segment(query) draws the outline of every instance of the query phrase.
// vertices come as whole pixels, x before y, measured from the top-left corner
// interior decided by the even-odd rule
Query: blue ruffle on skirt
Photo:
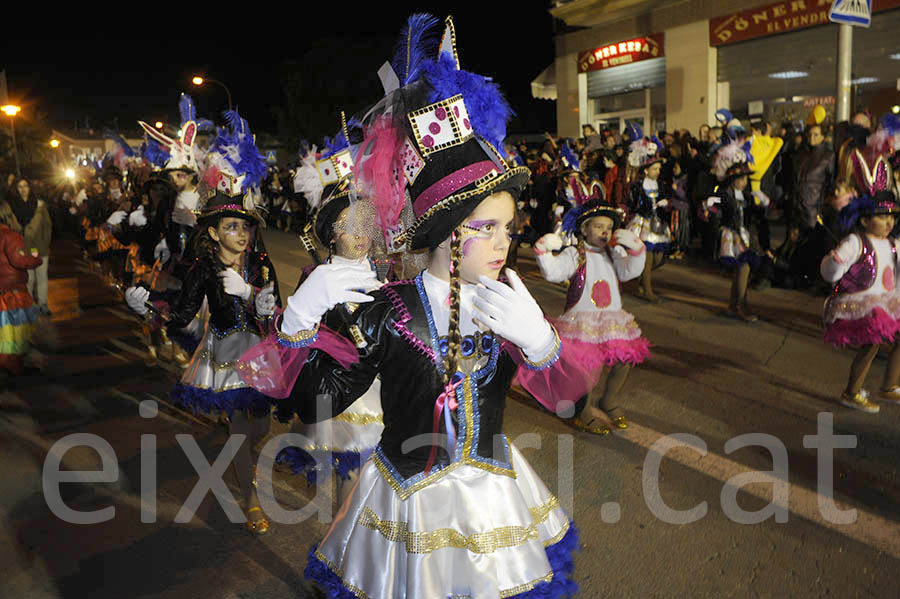
[[[175,385],[170,395],[172,401],[190,409],[194,412],[201,412],[216,415],[224,411],[230,418],[235,410],[249,410],[253,412],[268,411],[273,401],[271,398],[250,387],[243,387],[216,392],[210,389],[203,389],[179,383]]]
[[[667,254],[671,250],[672,243],[668,242],[660,243],[653,243],[645,241],[644,240],[644,244],[647,251],[656,252]]]
[[[731,257],[720,257],[719,260],[725,266],[729,268],[736,268],[744,264],[748,264],[752,270],[756,270],[760,263],[760,256],[752,250],[746,250],[739,255],[736,259]]]
[[[276,457],[276,464],[287,464],[295,475],[304,474],[309,485],[314,485],[319,481],[318,477],[323,470],[316,458],[305,450],[292,445],[281,450]],[[349,480],[352,470],[358,470],[371,454],[371,450],[362,453],[357,451],[331,452],[331,466],[337,475],[344,480]]]
[[[569,530],[559,542],[546,548],[546,552],[554,575],[550,582],[541,582],[531,590],[515,595],[510,599],[561,599],[575,596],[579,588],[572,578],[574,570],[573,552],[578,549],[578,533],[574,524],[570,523]],[[315,554],[318,544],[310,552],[304,574],[306,578],[315,582],[324,590],[328,599],[359,599],[357,595],[344,586],[340,578],[324,563],[317,558]]]

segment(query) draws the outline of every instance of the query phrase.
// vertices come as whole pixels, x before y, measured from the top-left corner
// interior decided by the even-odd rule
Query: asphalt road
[[[514,389],[506,410],[505,430],[572,515],[582,538],[575,571],[583,597],[894,597],[900,587],[900,492],[898,461],[900,406],[882,404],[881,414],[871,415],[843,408],[837,402],[853,353],[833,350],[821,343],[821,297],[784,290],[751,291],[750,301],[762,320],[752,325],[723,317],[730,280],[705,264],[669,263],[657,272],[655,288],[667,301],[654,306],[633,298],[625,284],[625,303],[653,345],[651,359],[632,372],[624,391],[631,428],[604,438],[581,433]],[[266,537],[253,538],[208,494],[188,522],[174,522],[199,477],[175,435],[191,434],[212,464],[227,438],[217,423],[182,412],[165,400],[179,370],[170,364],[145,365],[137,325],[113,290],[88,268],[72,244],[58,243],[51,258],[51,278],[68,284],[66,297],[76,294],[82,312],[74,318],[58,318],[42,335],[48,365],[9,382],[0,396],[0,564],[0,597],[129,598],[154,597],[291,598],[320,596],[302,577],[307,553],[329,526],[314,519],[274,526]],[[73,510],[89,511],[113,506],[116,514],[109,521],[92,525],[66,524],[50,510],[41,475],[55,442],[73,433],[93,433],[108,442],[119,470],[115,482],[68,482],[60,485],[61,499]],[[308,258],[294,237],[269,230],[266,241],[284,291],[292,289]],[[833,450],[834,508],[821,509],[827,490],[810,437],[829,422],[846,446]],[[528,249],[522,249],[518,269],[547,314],[560,313],[566,290],[541,280]],[[148,480],[141,435],[156,436],[156,522],[141,521],[141,490]],[[287,472],[274,471],[274,496],[285,509],[298,509],[313,500],[315,492]],[[63,470],[97,470],[99,453],[77,446],[62,455]],[[876,390],[885,364],[878,358],[869,376],[869,389]],[[141,418],[138,405],[147,399],[157,403],[158,415]],[[753,524],[753,513],[772,506],[784,508]],[[223,478],[233,492],[238,487],[230,471]],[[691,518],[682,513],[699,505],[707,506]]]

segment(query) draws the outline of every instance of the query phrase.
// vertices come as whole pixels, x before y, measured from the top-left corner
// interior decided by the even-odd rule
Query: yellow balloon
[[[825,108],[821,105],[817,105],[811,112],[807,120],[807,126],[820,125],[825,119],[827,115]]]

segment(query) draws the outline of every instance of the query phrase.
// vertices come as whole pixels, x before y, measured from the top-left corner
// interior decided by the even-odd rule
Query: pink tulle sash
[[[538,370],[529,367],[525,362],[521,350],[507,341],[503,343],[503,348],[518,365],[515,381],[533,396],[546,408],[555,413],[560,413],[565,407],[564,402],[575,403],[592,389],[600,379],[602,371],[598,369],[587,369],[577,355],[578,350],[565,340],[561,340],[561,349],[559,359],[549,367]]]
[[[856,319],[838,319],[826,325],[824,337],[824,341],[837,347],[860,347],[866,345],[875,345],[893,342],[900,332],[900,323],[889,315],[885,310],[875,306],[867,316]]]
[[[261,342],[248,349],[238,360],[235,367],[245,383],[265,395],[281,400],[289,396],[311,350],[315,348],[325,352],[337,361],[344,369],[359,361],[358,352],[352,342],[321,324],[315,343],[303,348],[288,348],[279,344],[274,330]]]

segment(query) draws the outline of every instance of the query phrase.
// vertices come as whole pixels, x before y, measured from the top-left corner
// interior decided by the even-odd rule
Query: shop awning
[[[531,83],[531,88],[532,96],[536,99],[557,100],[557,88],[555,74],[555,62],[553,62],[538,75]]]

